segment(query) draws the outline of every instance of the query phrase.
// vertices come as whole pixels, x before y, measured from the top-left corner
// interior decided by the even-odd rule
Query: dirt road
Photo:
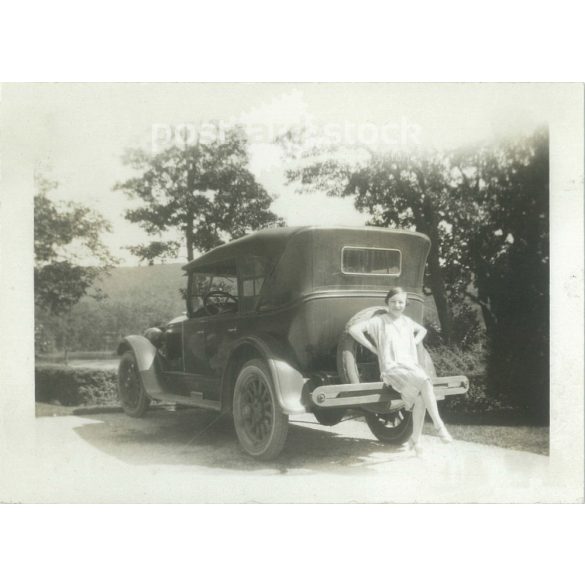
[[[364,502],[541,501],[549,483],[549,457],[459,441],[447,446],[434,437],[424,435],[425,455],[421,458],[375,441],[363,421],[351,420],[330,428],[317,425],[311,416],[293,417],[286,448],[277,461],[266,463],[253,460],[241,452],[229,419],[216,420],[217,414],[193,409],[174,412],[153,409],[145,419],[131,419],[120,413],[37,418],[35,422],[34,464],[27,467],[28,480],[17,486],[20,501],[70,502]]]

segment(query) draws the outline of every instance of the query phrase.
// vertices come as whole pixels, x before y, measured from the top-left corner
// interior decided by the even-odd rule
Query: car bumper
[[[310,395],[311,401],[314,406],[321,408],[357,407],[379,403],[401,402],[400,394],[393,389],[386,386],[381,382],[372,383],[346,384],[325,385],[319,386],[312,391]],[[442,400],[447,396],[465,394],[469,388],[469,382],[466,376],[451,376],[449,377],[438,377],[433,379],[433,387],[437,400]],[[397,403],[392,406],[399,406]]]

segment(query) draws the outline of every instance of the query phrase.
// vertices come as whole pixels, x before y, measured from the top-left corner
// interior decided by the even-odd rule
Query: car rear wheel
[[[248,454],[259,459],[266,460],[273,459],[281,452],[286,440],[288,429],[288,417],[280,410],[274,385],[268,366],[264,361],[255,358],[244,365],[237,378],[234,389],[233,408],[234,425],[241,446]]]
[[[133,351],[126,351],[121,358],[118,370],[118,393],[120,402],[125,413],[129,416],[138,418],[144,416],[149,406],[150,401],[142,385],[135,356]]]
[[[314,411],[313,413],[318,422],[322,425],[327,426],[333,426],[339,423],[344,417],[347,413],[347,409],[332,408],[330,409],[319,409]]]
[[[376,438],[383,443],[396,444],[401,444],[406,442],[411,437],[413,430],[412,413],[401,409],[388,413],[366,413],[366,423]]]

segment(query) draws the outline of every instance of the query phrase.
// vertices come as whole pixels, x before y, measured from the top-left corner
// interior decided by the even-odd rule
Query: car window
[[[219,291],[228,293],[237,300],[238,298],[238,290],[237,279],[234,268],[233,275],[229,274],[215,273],[211,271],[203,273],[193,273],[191,281],[189,303],[191,316],[195,317],[210,316],[209,312],[205,308],[204,303],[205,297],[210,293],[214,291]],[[220,297],[212,300],[217,304],[223,304],[228,301],[232,304],[231,309],[233,312],[233,300]],[[223,273],[226,267],[222,267]]]
[[[236,298],[238,296],[237,283],[237,279],[235,276],[231,276],[213,275],[211,281],[210,290],[227,292]]]
[[[240,274],[242,285],[241,311],[246,312],[254,309],[266,277],[270,273],[271,267],[271,263],[268,258],[256,256],[248,256],[241,259],[240,264]]]
[[[344,247],[342,251],[342,272],[346,274],[375,275],[399,275],[401,271],[401,254],[399,250],[391,249]]]

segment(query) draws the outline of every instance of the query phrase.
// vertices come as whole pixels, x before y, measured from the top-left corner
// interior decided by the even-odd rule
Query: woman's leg
[[[417,444],[421,436],[424,423],[425,416],[426,410],[424,399],[420,395],[415,398],[414,405],[412,413],[413,421],[413,432],[411,438],[412,443],[415,445]]]
[[[435,428],[439,429],[443,427],[444,425],[439,413],[436,398],[433,389],[432,385],[429,380],[425,380],[425,382],[422,386],[421,390],[421,394],[425,405],[434,424]]]
[[[446,428],[442,419],[439,413],[437,403],[432,384],[427,380],[422,390],[421,388],[421,395],[424,401],[427,410],[428,410],[433,422],[435,428],[439,433],[440,438],[445,442],[449,443],[453,440]]]

